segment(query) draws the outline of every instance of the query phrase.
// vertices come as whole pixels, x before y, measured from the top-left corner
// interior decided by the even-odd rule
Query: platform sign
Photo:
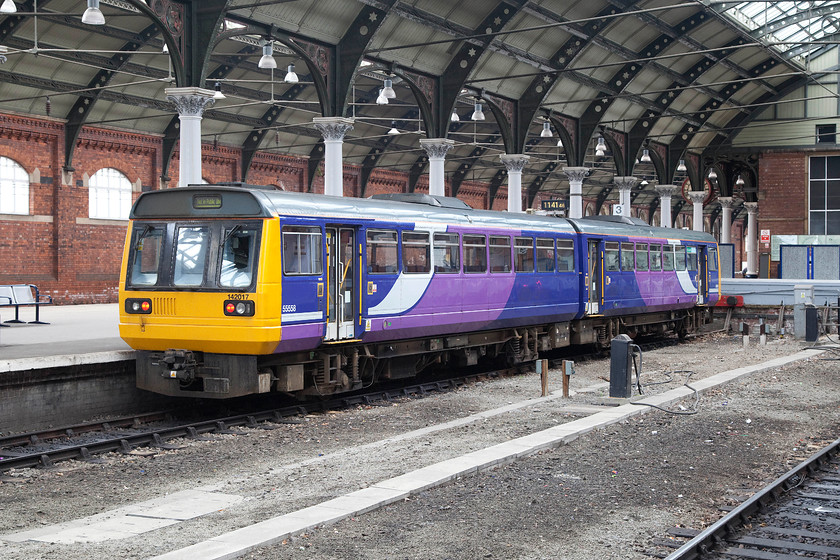
[[[567,205],[566,200],[562,199],[549,199],[547,200],[541,200],[541,210],[548,211],[556,212],[560,211],[565,212],[567,209]]]
[[[770,241],[770,230],[768,229],[764,229],[760,230],[760,241],[763,243],[769,243]]]

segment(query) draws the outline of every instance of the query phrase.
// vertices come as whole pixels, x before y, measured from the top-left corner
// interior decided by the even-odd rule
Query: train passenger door
[[[705,305],[708,297],[708,252],[706,246],[700,246],[697,248],[698,256],[697,291],[697,305]]]
[[[588,252],[587,285],[588,299],[586,305],[586,314],[591,315],[599,314],[603,295],[602,285],[603,281],[603,273],[601,243],[598,239],[588,239]]]
[[[329,341],[351,339],[355,337],[355,282],[357,261],[354,257],[355,239],[355,229],[347,227],[326,227],[327,276],[327,323],[325,340]]]

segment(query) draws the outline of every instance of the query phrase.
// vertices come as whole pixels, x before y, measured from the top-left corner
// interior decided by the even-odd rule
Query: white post
[[[570,195],[569,212],[568,217],[573,218],[583,218],[582,195],[582,186],[584,178],[588,175],[590,169],[583,167],[566,167],[562,170],[568,177],[570,185]]]
[[[326,195],[343,196],[343,165],[342,148],[344,135],[353,128],[354,119],[339,117],[314,117],[313,122],[314,126],[322,135],[324,139],[325,152],[324,182]]]
[[[522,212],[521,178],[522,170],[531,157],[523,154],[503,154],[499,156],[506,168],[508,176],[508,212]]]
[[[748,213],[748,220],[746,241],[747,263],[747,271],[746,275],[749,277],[756,277],[758,273],[757,268],[758,261],[757,246],[757,220],[758,202],[745,202],[744,206]]]
[[[621,216],[630,217],[631,201],[631,193],[632,189],[637,183],[637,178],[630,176],[615,176],[613,182],[619,190],[619,201],[621,205]]]
[[[705,191],[691,191],[687,193],[688,198],[692,201],[693,207],[693,231],[704,231],[703,214],[703,203],[708,195]]]
[[[718,200],[722,209],[722,222],[720,236],[720,243],[731,244],[731,226],[732,210],[734,205],[734,201],[732,197],[719,197]]]
[[[215,91],[194,87],[183,87],[179,88],[166,88],[164,92],[168,100],[176,106],[179,114],[180,127],[179,138],[179,186],[183,187],[191,184],[200,184],[202,179],[201,154],[201,120],[205,108],[215,102],[213,98]]]
[[[420,143],[428,155],[429,161],[429,195],[445,196],[445,157],[448,152],[454,145],[454,140],[439,138],[432,138],[430,139],[420,139]]]
[[[665,184],[661,185],[657,185],[654,187],[660,196],[660,227],[672,228],[671,201],[672,195],[679,191],[679,187],[675,185],[670,185]]]

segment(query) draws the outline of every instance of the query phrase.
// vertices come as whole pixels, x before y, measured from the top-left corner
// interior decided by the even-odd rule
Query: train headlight
[[[150,314],[152,311],[152,304],[150,299],[146,298],[128,298],[125,302],[125,312],[131,314]]]
[[[236,316],[249,317],[255,315],[255,302],[248,300],[226,300],[223,307],[225,316]]]

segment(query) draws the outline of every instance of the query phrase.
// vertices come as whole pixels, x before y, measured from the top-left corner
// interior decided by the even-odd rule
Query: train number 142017
[[[247,300],[248,298],[248,294],[240,293],[233,293],[231,294],[227,294],[227,299],[232,300]]]

